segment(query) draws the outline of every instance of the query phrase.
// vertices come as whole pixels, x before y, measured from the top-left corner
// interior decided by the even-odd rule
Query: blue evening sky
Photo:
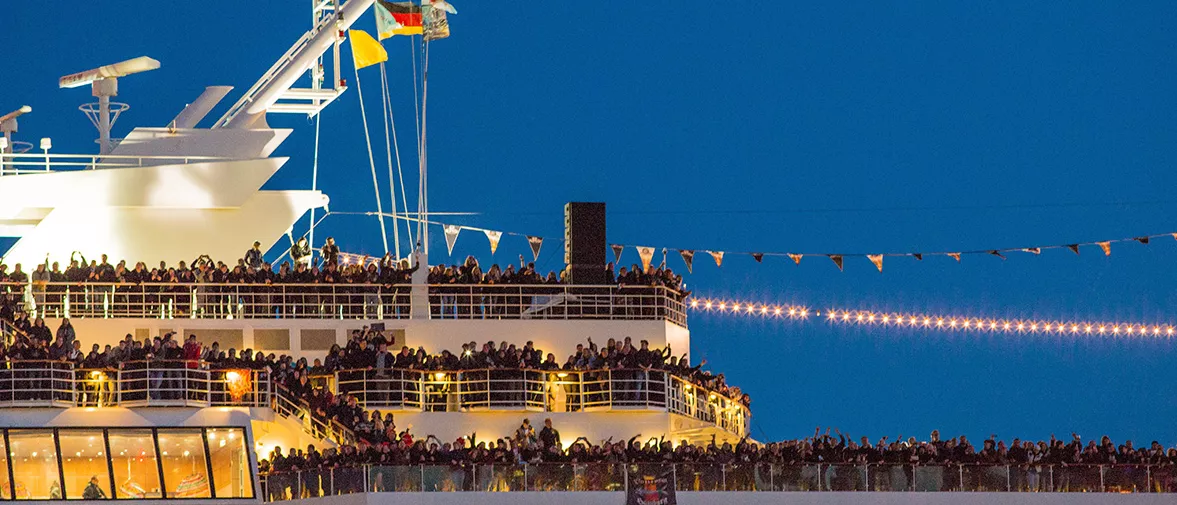
[[[690,249],[837,252],[950,250],[1059,244],[1177,231],[1175,187],[1177,2],[707,2],[691,0],[622,3],[469,1],[456,3],[452,37],[432,45],[428,118],[432,210],[479,212],[450,222],[550,237],[562,237],[562,204],[572,200],[607,201],[610,242]],[[1044,438],[1052,434],[1177,443],[1177,349],[1169,339],[967,335],[882,328],[851,328],[714,314],[691,314],[692,354],[752,393],[755,437],[765,440],[805,436],[818,424],[870,436],[949,434]],[[0,9],[0,42],[5,48],[0,110],[33,105],[17,138],[53,137],[55,152],[94,152],[94,131],[76,107],[89,99],[89,89],[57,90],[57,76],[144,54],[162,61],[161,70],[121,80],[119,99],[133,105],[114,129],[118,138],[135,125],[162,126],[207,85],[237,86],[212,116],[219,116],[309,25],[309,1],[11,2]],[[1174,323],[1177,240],[1116,246],[1110,258],[1090,247],[1077,257],[1067,250],[994,257],[888,259],[881,274],[864,258],[849,258],[843,274],[826,258],[754,260],[730,255],[720,270],[702,252],[687,283],[697,295],[898,312],[936,312],[993,317]],[[375,206],[351,64],[344,67],[351,90],[323,113],[320,183],[336,211],[371,211]],[[414,167],[410,41],[402,37],[385,41],[403,160]],[[314,128],[304,117],[271,116],[271,125],[296,129],[277,154],[292,158],[267,187],[309,189]],[[332,216],[321,227],[351,252],[382,254],[375,218]],[[379,98],[379,69],[361,70],[384,200],[388,202]],[[482,234],[464,232],[453,255],[492,260]],[[494,260],[509,262],[528,249],[521,237],[506,237]],[[560,243],[548,243],[538,263],[545,270],[561,267]],[[441,232],[433,232],[433,260],[445,259]],[[374,32],[370,12],[356,26]],[[622,262],[639,261],[631,248]],[[670,266],[684,270],[672,251]]]

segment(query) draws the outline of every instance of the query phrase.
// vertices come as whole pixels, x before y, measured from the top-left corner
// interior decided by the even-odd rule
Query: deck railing
[[[738,400],[693,384],[663,370],[630,369],[578,371],[519,369],[484,369],[453,371],[424,371],[401,369],[365,369],[338,371],[334,377],[334,392],[354,395],[360,405],[368,409],[440,412],[519,411],[544,412],[584,412],[626,410],[654,410],[684,415],[715,426],[738,437],[749,436],[750,412]],[[292,396],[275,393],[283,387],[272,383],[264,370],[211,368],[207,362],[178,360],[125,361],[117,368],[76,368],[68,362],[44,360],[0,361],[0,407],[202,407],[217,406],[272,407],[281,414],[303,418],[309,432],[340,440],[354,440],[354,436],[340,432],[336,425],[314,425],[317,420],[305,414],[309,407]]]
[[[40,174],[51,172],[151,166],[174,164],[186,164],[213,161],[229,161],[235,158],[210,156],[128,155],[29,153],[0,153],[0,176],[28,174]]]
[[[607,463],[542,463],[515,465],[485,464],[389,466],[359,465],[291,472],[277,472],[262,476],[263,496],[267,502],[363,492],[423,492],[622,491],[645,484],[631,475],[670,472],[676,491],[825,492],[829,491],[890,492],[1058,492],[1177,493],[1177,470],[1171,465],[961,465],[841,464],[808,463],[786,464],[723,464],[711,463],[641,464]]]
[[[395,285],[330,283],[293,284],[99,283],[40,283],[25,285],[8,283],[3,285],[9,292],[20,293],[29,299],[39,315],[51,317],[91,318],[232,318],[269,319],[282,318],[317,319],[408,319],[411,313],[413,285]],[[427,286],[430,317],[448,319],[540,319],[665,320],[686,327],[686,312],[681,293],[665,287],[561,285],[449,285]]]
[[[626,369],[578,371],[520,369],[482,369],[451,371],[426,371],[395,369],[340,370],[335,376],[337,391],[355,396],[359,404],[368,409],[447,412],[509,411],[558,412],[582,412],[621,410],[657,410],[688,416],[718,427],[738,437],[749,436],[749,410],[735,399],[690,383],[663,370]]]
[[[355,445],[357,441],[354,432],[335,420],[325,419],[316,415],[306,401],[297,398],[285,387],[281,385],[275,385],[272,403],[275,413],[281,416],[298,420],[301,424],[304,432],[319,440],[328,440],[341,445]]]
[[[41,360],[0,361],[0,407],[103,407],[107,406],[138,407],[178,406],[199,407],[218,406],[271,407],[271,385],[267,372],[259,370],[213,369],[206,362],[174,360],[132,361],[121,363],[119,368],[75,368],[68,362]]]

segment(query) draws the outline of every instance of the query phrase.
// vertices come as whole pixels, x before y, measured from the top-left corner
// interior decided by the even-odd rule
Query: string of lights
[[[1173,337],[1177,332],[1177,328],[1170,324],[1147,324],[1132,322],[1072,321],[1027,319],[992,318],[956,315],[886,312],[830,307],[822,309],[798,305],[785,305],[692,297],[686,303],[693,310],[702,312],[801,321],[812,321],[823,320],[832,325],[878,326],[938,331],[989,333],[1156,337]]]

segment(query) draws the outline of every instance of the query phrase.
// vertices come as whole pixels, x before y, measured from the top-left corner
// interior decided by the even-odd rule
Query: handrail
[[[73,170],[89,170],[113,168],[126,168],[173,164],[187,164],[214,161],[234,161],[240,158],[217,156],[187,155],[125,155],[30,153],[0,153],[0,165],[3,169],[1,175],[40,174],[50,172]]]
[[[421,370],[397,368],[340,369],[335,375],[336,392],[355,396],[359,405],[369,408],[415,411],[455,411],[488,410],[556,412],[629,409],[657,409],[694,418],[740,437],[750,435],[750,410],[738,400],[675,376],[668,370],[639,368],[583,370],[549,370],[525,368],[486,368],[455,370]]]
[[[256,407],[271,406],[271,381],[267,371],[254,369],[210,368],[207,363],[194,360],[131,361],[122,363],[116,368],[98,368],[76,367],[70,362],[46,360],[0,360],[0,406],[86,407],[107,406],[137,407],[142,406],[229,406]]]
[[[414,296],[426,296],[432,318],[475,319],[541,319],[666,320],[686,328],[686,310],[682,293],[665,286],[638,286],[454,284],[434,285],[353,283],[219,283],[41,282],[34,284],[6,282],[0,286],[11,291],[20,290],[34,300],[40,313],[69,317],[136,318],[296,318],[327,319],[360,318],[394,319],[410,317]]]
[[[356,444],[358,439],[353,431],[337,421],[320,419],[305,400],[299,399],[287,388],[280,384],[275,384],[275,393],[273,397],[273,407],[275,412],[285,417],[296,417],[301,420],[303,431],[319,440],[329,440],[341,445]]]
[[[355,464],[344,460],[340,466],[260,473],[265,502],[365,492],[453,492],[588,491],[623,492],[646,485],[645,476],[653,474],[668,475],[669,484],[678,491],[839,492],[1103,492],[1177,494],[1177,472],[1172,465],[982,465],[830,464],[821,462],[724,464],[700,462],[609,462],[510,464],[483,464],[470,462],[458,464],[394,465]]]

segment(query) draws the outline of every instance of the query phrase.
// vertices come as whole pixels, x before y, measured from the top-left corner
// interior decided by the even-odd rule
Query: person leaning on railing
[[[198,271],[209,275],[199,279],[212,284],[233,284],[266,283],[258,275],[262,269],[274,276],[273,266],[264,262],[260,242],[255,242],[235,264],[242,267],[242,271],[228,281],[230,271],[221,267],[233,264],[214,260],[207,255],[200,255],[189,263],[181,261],[174,267],[161,260],[156,268],[140,268],[141,262],[132,269],[126,267],[125,259],[120,261],[121,269],[110,264],[107,256],[103,253],[101,262],[89,261],[78,251],[71,253],[69,267],[57,276],[50,275],[38,282],[68,282],[80,291],[86,283],[106,284],[92,289],[95,294],[107,296],[114,293],[113,284],[124,283],[135,285],[154,282],[161,283],[194,284],[198,279]],[[381,260],[363,258],[361,264],[339,265],[339,248],[331,237],[322,247],[321,254],[324,259],[320,264],[312,264],[313,252],[312,245],[303,237],[289,248],[294,268],[290,262],[283,262],[293,273],[298,272],[298,282],[312,283],[320,280],[327,265],[343,266],[337,270],[349,284],[383,284],[389,286],[408,283],[416,266],[409,268],[407,260],[397,260],[387,255]],[[495,265],[485,269],[471,256],[461,265],[436,265],[431,268],[430,284],[459,284],[530,285],[561,284],[564,273],[549,272],[545,275],[538,272],[533,262],[526,262],[521,254],[518,267],[509,264],[505,269]],[[614,277],[613,264],[609,263],[606,268],[609,283],[633,286],[662,286],[681,292],[682,278],[664,264],[643,270],[636,264]],[[6,265],[0,264],[0,282],[19,289],[28,282],[28,275],[18,268],[8,275]],[[101,308],[94,298],[86,299],[82,293],[72,293],[71,302],[78,312],[96,312]],[[456,297],[459,306],[480,307],[489,301],[470,293],[471,299]],[[376,283],[371,279],[366,268],[370,264],[379,266]],[[136,299],[125,295],[121,301],[134,310]],[[172,300],[187,306],[189,299]],[[155,290],[141,287],[137,290],[146,293]]]
[[[351,465],[378,465],[372,475],[378,482],[375,490],[393,490],[390,483],[396,465],[443,464],[460,470],[452,476],[465,475],[471,465],[503,465],[551,463],[658,463],[683,465],[680,475],[697,475],[701,480],[726,481],[726,489],[752,489],[764,486],[771,471],[779,489],[912,490],[917,484],[922,491],[956,490],[961,483],[968,489],[1035,491],[1099,490],[1100,478],[1092,479],[1084,472],[1103,464],[1102,476],[1110,480],[1105,486],[1122,490],[1173,491],[1172,467],[1177,460],[1177,447],[1167,451],[1155,441],[1149,448],[1134,449],[1128,442],[1116,447],[1106,438],[1085,448],[1077,435],[1070,444],[1052,439],[1050,444],[1022,442],[1018,451],[991,436],[979,453],[964,436],[942,440],[935,431],[929,441],[918,442],[913,438],[890,441],[885,436],[873,445],[864,437],[856,443],[848,433],[827,429],[823,436],[819,427],[811,437],[761,445],[747,441],[699,444],[655,438],[642,441],[639,434],[625,441],[604,440],[596,444],[581,437],[565,451],[559,443],[552,443],[550,437],[525,435],[490,441],[477,441],[475,433],[449,444],[429,435],[423,440],[396,440],[341,449],[341,454],[354,456],[346,462],[324,455],[322,469],[333,471]],[[549,473],[538,467],[537,480],[571,478],[554,466]],[[1141,466],[1148,464],[1153,488],[1146,490]],[[862,465],[875,465],[868,483]],[[349,473],[334,474],[348,486]],[[964,465],[949,472],[935,471],[946,466]],[[1053,480],[1040,478],[1052,469],[1057,473]],[[913,475],[921,475],[919,483],[911,479]],[[1076,469],[1069,474],[1063,464]],[[916,472],[924,466],[932,470]]]

